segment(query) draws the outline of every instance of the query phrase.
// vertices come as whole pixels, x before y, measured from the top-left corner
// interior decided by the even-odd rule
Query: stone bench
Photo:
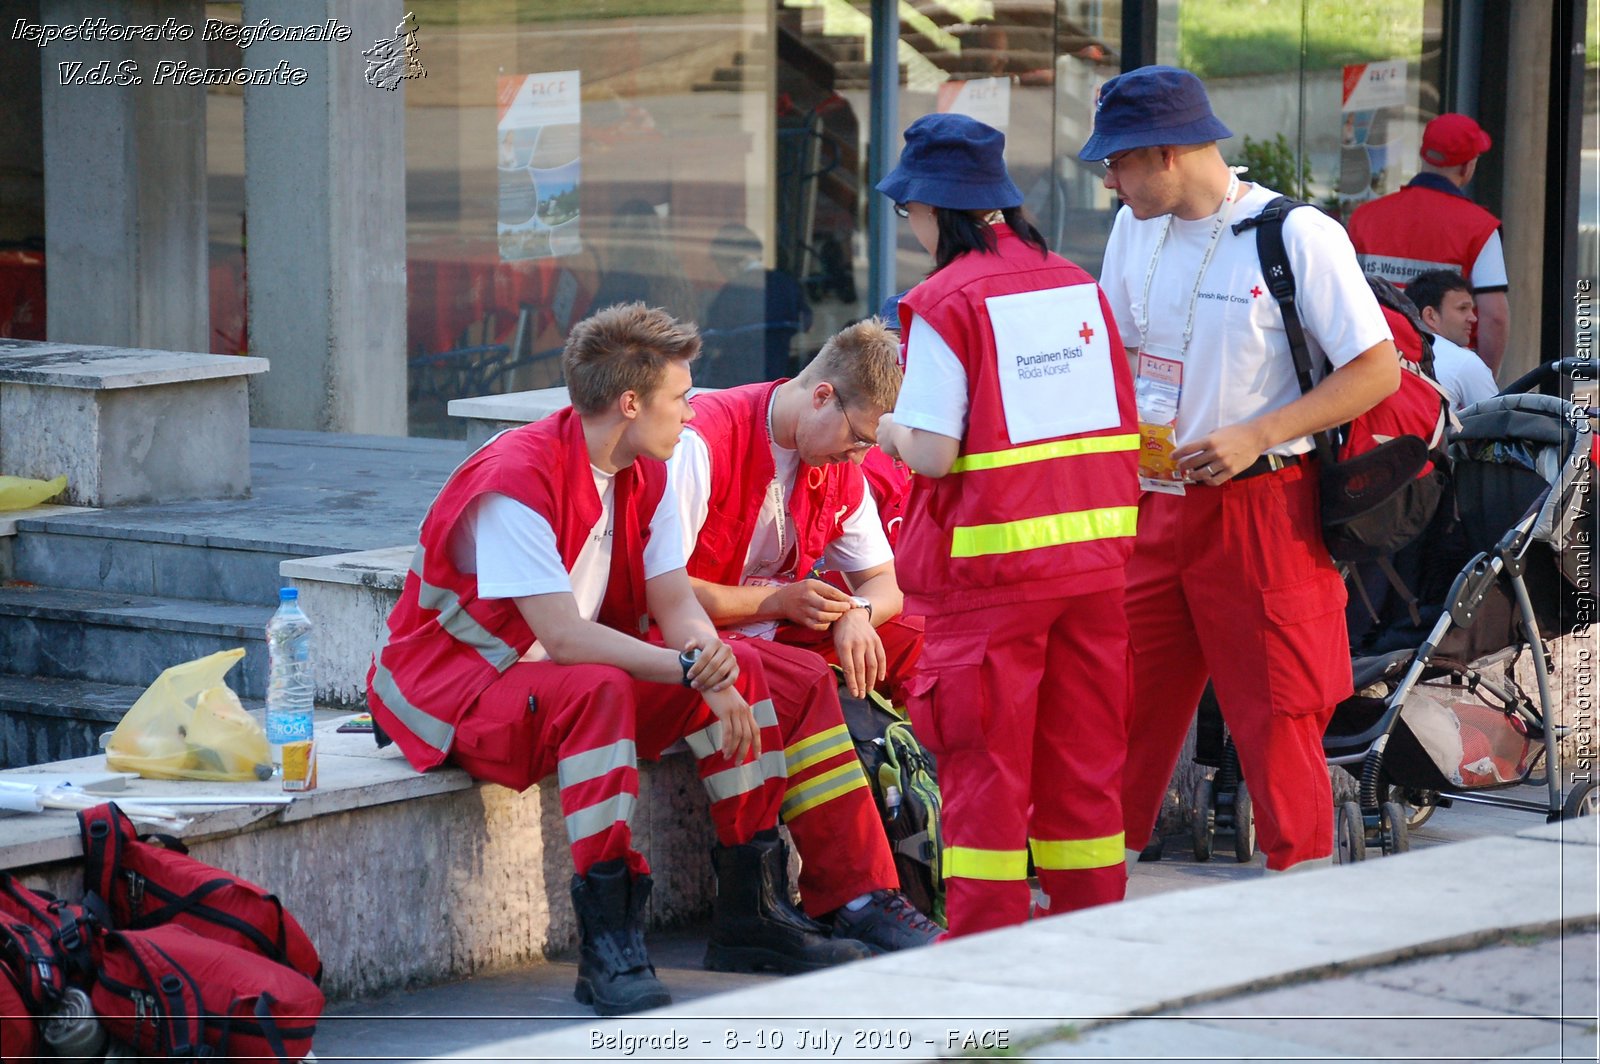
[[[577,931],[568,893],[572,869],[557,789],[552,780],[521,793],[473,781],[456,768],[417,774],[393,746],[378,751],[370,734],[341,734],[335,729],[349,714],[318,713],[319,787],[284,806],[186,807],[193,822],[179,832],[194,857],[244,877],[278,894],[317,945],[325,967],[323,988],[331,999],[346,999],[528,963],[575,948]],[[708,851],[714,839],[692,756],[671,756],[639,768],[640,799],[631,821],[635,843],[651,863],[656,883],[647,920],[655,928],[703,918],[714,894]],[[82,851],[74,813],[50,811],[0,817],[0,867],[31,885],[76,901],[83,893]],[[220,784],[133,779],[106,800],[151,801],[176,794],[281,795],[277,781]],[[103,756],[0,772],[5,781],[104,776]]]
[[[85,507],[247,496],[250,489],[248,376],[268,370],[268,361],[261,358],[0,339],[0,474],[42,479],[66,475],[68,489],[54,501]]]

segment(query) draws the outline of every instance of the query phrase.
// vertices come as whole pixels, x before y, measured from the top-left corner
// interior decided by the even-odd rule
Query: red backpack
[[[181,841],[164,837],[162,846],[139,837],[131,821],[112,802],[78,813],[85,856],[85,892],[103,900],[113,927],[133,931],[175,923],[205,938],[245,949],[290,968],[314,982],[320,982],[322,966],[312,941],[275,895],[243,879],[190,857]]]
[[[0,1060],[7,1062],[30,1062],[42,1055],[42,1043],[38,1024],[34,1017],[37,1011],[18,984],[17,978],[9,963],[0,963]],[[0,939],[4,939],[5,931],[0,927]]]
[[[137,1053],[190,1059],[204,1056],[299,1061],[308,1053],[324,1003],[322,992],[304,975],[249,950],[206,938],[174,923],[141,931],[101,931],[94,948],[98,978],[90,996],[95,1012],[111,1037],[131,1047]]]
[[[35,975],[19,975],[19,981],[25,991],[31,983],[56,986],[51,1003],[57,999],[68,984],[87,988],[94,977],[90,949],[94,925],[93,919],[84,907],[32,890],[7,873],[0,872],[0,923],[7,933],[0,935],[0,949],[8,959],[26,954],[34,958]],[[54,972],[45,972],[40,965],[49,964]]]

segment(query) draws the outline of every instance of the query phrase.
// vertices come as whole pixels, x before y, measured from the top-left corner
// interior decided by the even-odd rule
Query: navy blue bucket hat
[[[1154,65],[1139,68],[1112,78],[1103,84],[1095,108],[1093,133],[1077,156],[1084,161],[1099,161],[1128,150],[1159,145],[1199,144],[1230,138],[1234,134],[1213,115],[1204,86],[1192,72],[1169,66]]]
[[[1003,157],[1005,138],[1003,132],[965,115],[946,113],[924,115],[905,129],[903,152],[895,169],[875,186],[896,203],[922,202],[931,206],[959,210],[991,210],[1021,206],[1024,197],[1007,173]]]

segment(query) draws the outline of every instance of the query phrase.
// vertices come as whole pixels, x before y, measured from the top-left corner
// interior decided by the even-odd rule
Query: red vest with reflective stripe
[[[766,411],[781,380],[695,395],[691,400],[696,415],[691,427],[706,442],[710,456],[711,479],[708,515],[689,557],[687,571],[691,577],[729,586],[742,584],[751,541],[764,498],[775,474]],[[793,572],[803,579],[830,542],[842,535],[844,519],[863,501],[864,482],[859,468],[850,461],[816,468],[801,461],[789,499],[790,525],[794,533],[796,552]]]
[[[1131,375],[1110,310],[1096,288],[1107,335],[1120,424],[1110,429],[1013,445],[1008,437],[997,364],[996,345],[984,301],[990,297],[1095,283],[1085,271],[1053,253],[1046,257],[999,224],[997,254],[967,252],[916,287],[901,300],[903,328],[908,330],[911,312],[927,321],[955,352],[967,373],[968,425],[954,470],[943,478],[915,477],[897,549],[897,571],[909,613],[938,614],[1007,603],[1080,595],[1123,585],[1123,565],[1131,553],[1138,496],[1136,416]],[[963,544],[988,539],[994,526],[1028,521],[1006,545],[972,551]],[[1042,546],[1032,529],[1071,529],[1064,534],[1045,532]]]
[[[1402,288],[1417,274],[1435,269],[1452,269],[1472,284],[1471,270],[1485,244],[1501,225],[1493,214],[1464,197],[1425,187],[1409,185],[1360,207],[1351,215],[1346,228],[1366,274],[1385,278]]]
[[[434,767],[446,760],[455,726],[483,691],[531,647],[535,638],[511,599],[478,597],[476,576],[456,570],[447,547],[452,533],[472,503],[487,492],[509,496],[543,516],[553,529],[564,566],[570,571],[602,512],[579,416],[570,407],[535,423],[503,433],[470,456],[451,476],[423,520],[418,551],[388,622],[389,633],[368,674],[369,706],[377,722],[419,771]],[[650,522],[665,489],[665,465],[642,457],[614,476],[612,566],[599,617],[600,622],[637,636],[646,630],[643,553]]]

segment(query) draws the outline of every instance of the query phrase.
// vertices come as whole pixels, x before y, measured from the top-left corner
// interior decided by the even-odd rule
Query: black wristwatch
[[[699,659],[701,652],[701,648],[696,648],[691,651],[679,651],[678,660],[682,670],[682,684],[686,687],[693,687],[689,674],[691,669]]]

